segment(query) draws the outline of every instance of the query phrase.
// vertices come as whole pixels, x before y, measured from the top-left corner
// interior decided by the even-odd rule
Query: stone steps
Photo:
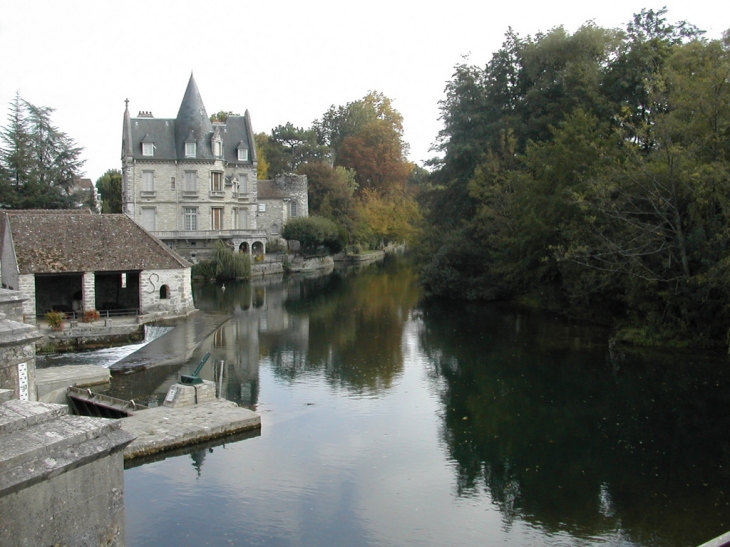
[[[64,405],[37,403],[30,404],[26,402],[13,399],[0,405],[0,435],[7,434],[23,429],[33,425],[49,421],[68,414],[68,407]]]
[[[69,415],[67,406],[15,400],[0,405],[0,433],[2,440],[0,447],[0,497],[50,478],[116,451],[131,441],[134,437],[121,429],[120,421]]]

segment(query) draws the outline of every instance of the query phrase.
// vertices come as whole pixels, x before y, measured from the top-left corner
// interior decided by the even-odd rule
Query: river
[[[261,413],[261,434],[125,470],[127,540],[130,547],[155,546],[519,546],[695,546],[730,529],[730,403],[728,358],[723,354],[640,352],[608,346],[608,332],[600,327],[570,323],[550,314],[493,304],[423,303],[414,273],[403,261],[388,260],[360,271],[307,279],[273,279],[255,283],[196,286],[196,305],[207,313],[227,314],[231,318],[203,342],[186,364],[115,376],[113,393],[159,401],[180,372],[190,372],[205,351],[213,354],[202,375],[219,383],[225,396]]]

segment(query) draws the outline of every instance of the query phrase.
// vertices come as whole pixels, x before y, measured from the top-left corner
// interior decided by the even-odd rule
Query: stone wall
[[[3,479],[0,483],[0,545],[18,547],[57,546],[72,547],[92,546],[125,547],[125,525],[123,487],[123,450],[134,437],[121,429],[121,422],[69,415],[66,405],[51,405],[22,401],[10,401],[0,405],[0,475]]]
[[[274,198],[259,199],[259,203],[265,204],[265,211],[258,210],[258,226],[266,231],[269,236],[277,236],[291,216],[292,202],[296,203],[296,217],[308,217],[308,184],[306,175],[285,174],[275,178],[274,183],[279,193],[288,197],[286,199]]]
[[[35,401],[36,397],[35,362],[35,342],[40,339],[41,335],[35,327],[22,322],[23,308],[26,297],[17,291],[0,289],[0,388],[12,390],[11,398]]]
[[[188,313],[194,309],[191,280],[191,272],[190,268],[171,270],[145,270],[140,275],[140,310],[142,314],[161,312],[180,314]],[[163,286],[167,287],[166,291],[162,291]]]

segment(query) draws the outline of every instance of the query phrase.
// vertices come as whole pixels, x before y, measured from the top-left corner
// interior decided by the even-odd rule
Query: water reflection
[[[603,344],[605,333],[578,328],[542,314],[504,310],[494,306],[474,308],[467,314],[462,307],[434,305],[423,308],[422,344],[430,359],[433,379],[437,378],[443,404],[444,438],[452,458],[458,463],[457,496],[478,496],[484,490],[498,504],[507,525],[519,517],[553,534],[566,530],[576,537],[591,538],[621,529],[623,535],[641,545],[697,545],[722,532],[730,524],[728,460],[730,453],[727,418],[730,407],[727,367],[691,356],[669,357],[651,363]]]
[[[317,278],[260,279],[251,283],[196,286],[196,304],[213,318],[194,332],[208,332],[196,347],[184,336],[192,357],[184,364],[156,366],[142,372],[115,377],[113,388],[141,399],[145,393],[160,399],[181,373],[191,373],[206,351],[212,355],[201,376],[215,382],[224,397],[260,411],[264,424],[260,436],[242,442],[188,449],[183,456],[128,470],[127,482],[130,545],[210,544],[339,546],[344,545],[446,545],[695,546],[730,528],[728,500],[730,457],[728,374],[725,358],[631,353],[607,344],[608,333],[600,327],[567,323],[554,316],[494,305],[422,304],[413,272],[403,262],[389,261],[358,272],[339,272]],[[201,514],[195,526],[180,521],[181,500]]]
[[[376,395],[390,386],[403,367],[402,344],[404,323],[421,295],[413,271],[401,262],[390,260],[382,265],[371,265],[359,271],[342,271],[322,277],[259,280],[253,283],[228,283],[225,291],[214,285],[199,286],[196,301],[203,310],[214,311],[228,310],[232,317],[201,345],[195,355],[210,351],[212,365],[205,368],[202,377],[221,384],[225,397],[252,408],[256,406],[260,360],[271,367],[277,376],[290,382],[296,382],[313,375],[324,377],[329,384],[357,395]],[[224,363],[221,377],[220,362]]]

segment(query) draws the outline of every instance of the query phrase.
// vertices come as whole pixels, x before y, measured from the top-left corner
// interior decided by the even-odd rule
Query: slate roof
[[[177,269],[190,267],[190,264],[124,214],[93,215],[76,211],[47,211],[27,210],[23,211],[4,211],[0,213],[0,223],[4,230],[10,228],[20,274],[98,271],[121,271],[155,269]]]
[[[131,118],[127,104],[124,117],[122,158],[132,156],[135,160],[160,161],[187,160],[185,156],[185,143],[192,135],[197,147],[195,160],[214,161],[214,157],[211,144],[214,128],[210,120],[193,76],[191,76],[176,118],[154,118],[149,115]],[[257,160],[252,127],[249,113],[247,110],[243,116],[230,116],[224,124],[216,124],[223,142],[223,161],[235,164],[250,164]],[[250,150],[248,161],[239,163],[237,149],[242,140]],[[142,155],[142,142],[154,142],[154,153],[152,157]]]
[[[274,180],[259,180],[257,183],[257,195],[259,200],[264,199],[278,199],[289,198],[290,196],[283,187],[279,187]]]

